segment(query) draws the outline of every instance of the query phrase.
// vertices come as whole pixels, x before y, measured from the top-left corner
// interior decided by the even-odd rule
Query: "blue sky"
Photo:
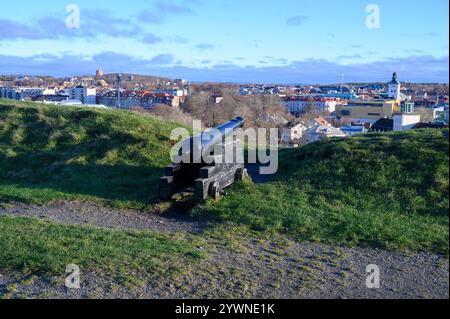
[[[447,0],[412,1],[408,0],[166,0],[91,1],[81,0],[69,2],[58,0],[18,0],[3,2],[0,14],[0,74],[46,74],[59,76],[91,74],[100,66],[107,72],[127,72],[185,78],[193,81],[315,83],[339,82],[340,74],[344,73],[346,81],[386,81],[395,70],[403,81],[448,82],[449,66],[448,52],[449,24],[449,5]],[[68,29],[65,24],[66,17],[65,6],[72,3],[80,7],[80,29]],[[368,28],[366,6],[376,4],[380,11],[380,28]]]

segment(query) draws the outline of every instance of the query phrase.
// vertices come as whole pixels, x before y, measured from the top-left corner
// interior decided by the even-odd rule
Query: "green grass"
[[[281,152],[279,173],[274,181],[260,186],[245,182],[231,188],[229,195],[219,202],[207,201],[194,210],[194,214],[200,214],[217,222],[219,228],[225,222],[257,230],[288,234],[300,240],[395,249],[425,250],[448,254],[449,250],[449,168],[448,129],[438,130],[419,130],[400,133],[372,134],[346,139],[325,140],[302,148]],[[0,101],[0,205],[15,201],[41,204],[61,200],[93,200],[124,207],[147,208],[156,202],[158,181],[164,166],[169,162],[170,132],[177,124],[120,111],[48,106],[20,102]]]
[[[203,257],[203,253],[196,248],[193,240],[155,233],[100,229],[87,227],[62,225],[30,218],[8,217],[0,217],[0,269],[8,269],[47,275],[64,275],[66,266],[70,264],[77,264],[82,271],[97,270],[102,270],[115,275],[123,275],[129,273],[139,274],[140,271],[154,275],[175,274],[183,271],[184,264],[192,262]]]
[[[425,250],[448,254],[449,248],[449,225],[448,221],[449,207],[449,156],[448,129],[442,130],[423,130],[385,134],[373,134],[347,139],[333,139],[312,144],[302,148],[281,152],[279,173],[274,181],[263,185],[255,185],[249,181],[234,186],[226,197],[219,202],[209,201],[196,209],[196,213],[215,218],[219,223],[228,222],[246,225],[252,229],[291,234],[298,239],[307,241],[378,247],[392,249]]]
[[[169,139],[170,133],[178,124],[165,122],[149,117],[144,117],[130,112],[68,107],[47,106],[29,103],[0,100],[0,202],[23,202],[43,204],[51,201],[80,199],[106,202],[118,206],[142,208],[152,204],[157,196],[158,181],[164,166],[170,162],[169,151],[172,145]]]
[[[169,140],[170,132],[179,125],[127,112],[69,107],[44,106],[39,104],[7,101],[0,101],[0,203],[7,206],[9,202],[19,202],[43,204],[54,201],[75,200],[85,200],[101,202],[121,207],[144,208],[154,203],[157,198],[157,188],[163,167],[170,161],[169,152],[172,144]],[[49,275],[64,275],[67,264],[76,264],[83,270],[103,270],[133,283],[133,277],[148,274],[163,276],[183,271],[186,265],[204,255],[197,250],[193,239],[147,232],[137,232],[62,225],[26,218],[0,217],[0,269],[10,269]]]

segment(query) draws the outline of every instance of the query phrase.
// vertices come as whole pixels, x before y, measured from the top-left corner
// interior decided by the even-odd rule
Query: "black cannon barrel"
[[[212,130],[208,130],[183,142],[180,150],[179,155],[183,155],[183,152],[190,157],[191,161],[199,162],[199,159],[193,159],[194,153],[200,156],[211,151],[214,145],[221,143],[236,130],[243,127],[245,123],[244,118],[240,117],[236,117],[236,118],[226,123],[219,126]],[[187,150],[190,150],[190,154],[187,154]]]
[[[201,142],[202,140],[202,149],[206,149],[218,143],[221,143],[226,137],[230,135],[236,130],[243,127],[246,121],[241,117],[236,117],[236,118],[228,122],[217,127],[212,131],[207,131],[202,133]],[[218,135],[218,131],[220,134]]]
[[[226,136],[230,133],[228,132],[232,132],[235,130],[243,127],[245,123],[245,120],[241,117],[236,117],[236,118],[232,120],[227,123],[221,125],[217,127],[217,130],[221,131],[221,133],[225,136]]]

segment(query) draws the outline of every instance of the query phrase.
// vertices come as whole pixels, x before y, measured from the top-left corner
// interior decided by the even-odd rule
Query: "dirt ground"
[[[34,274],[23,274],[19,272],[0,270],[0,296],[4,298],[189,298],[285,298],[289,299],[320,298],[449,298],[449,263],[446,257],[428,253],[396,252],[370,248],[349,248],[297,242],[284,236],[273,236],[269,238],[247,235],[230,235],[230,239],[218,238],[203,233],[208,227],[206,222],[192,219],[181,213],[174,213],[162,216],[131,210],[114,209],[89,203],[71,202],[41,206],[17,204],[7,208],[0,208],[0,216],[9,215],[42,218],[61,224],[86,225],[111,229],[124,229],[147,230],[172,234],[181,232],[203,237],[207,243],[207,257],[196,264],[186,265],[188,270],[175,280],[146,274],[142,275],[139,284],[132,286],[120,284],[109,274],[82,270],[81,276],[82,284],[80,289],[70,290],[64,286],[65,276],[49,278]],[[381,288],[369,289],[366,285],[367,276],[366,267],[372,264],[379,266]]]

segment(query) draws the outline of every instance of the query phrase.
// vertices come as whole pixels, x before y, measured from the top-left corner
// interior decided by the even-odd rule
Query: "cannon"
[[[199,201],[204,200],[210,197],[217,199],[224,194],[224,189],[228,187],[237,181],[242,181],[247,175],[243,160],[243,148],[240,141],[231,136],[240,128],[244,126],[245,122],[242,117],[238,117],[212,130],[206,131],[198,135],[183,141],[178,152],[179,157],[185,159],[179,163],[173,163],[165,168],[165,176],[161,177],[159,187],[159,195],[162,200],[169,200],[174,194],[182,192],[190,192],[194,194],[195,199]]]

